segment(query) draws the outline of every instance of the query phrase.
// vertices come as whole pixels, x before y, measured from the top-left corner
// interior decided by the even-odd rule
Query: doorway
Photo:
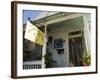
[[[82,40],[82,36],[77,36],[79,37],[75,37],[69,38],[69,62],[71,65],[69,66],[82,66],[83,64],[81,63],[83,63],[82,59],[83,61],[82,57],[83,47]]]

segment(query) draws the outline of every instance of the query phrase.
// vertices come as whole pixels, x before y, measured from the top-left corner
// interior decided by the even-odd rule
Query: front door
[[[69,41],[69,60],[70,64],[72,64],[74,66],[82,66],[82,45],[83,47],[82,42],[82,37],[72,37],[74,38],[70,38]]]

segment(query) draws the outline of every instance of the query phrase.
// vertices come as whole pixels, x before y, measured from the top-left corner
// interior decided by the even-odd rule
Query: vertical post
[[[90,30],[90,15],[87,14],[83,16],[84,26],[84,34],[86,46],[87,52],[90,52],[91,49],[89,48],[91,48],[90,41],[91,38],[90,35],[91,34],[89,28]]]
[[[47,25],[43,26],[45,27],[45,34],[44,39],[44,43],[42,51],[42,68],[45,68],[45,61],[44,56],[46,53],[47,40]]]

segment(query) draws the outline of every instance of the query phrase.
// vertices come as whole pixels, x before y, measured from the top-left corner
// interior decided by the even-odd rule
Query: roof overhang
[[[38,26],[41,25],[47,25],[60,22],[63,21],[75,18],[82,16],[84,15],[81,13],[68,13],[70,12],[66,13],[64,12],[60,12],[58,13],[57,13],[53,15],[47,16],[34,21],[32,21],[32,23]]]

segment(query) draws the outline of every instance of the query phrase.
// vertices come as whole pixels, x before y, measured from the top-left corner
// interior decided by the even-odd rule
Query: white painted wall
[[[66,34],[68,33],[64,32],[54,32],[56,33],[52,34],[53,38],[54,39],[52,40],[57,39],[61,38],[59,39],[63,38],[61,39],[65,40],[64,45],[64,54],[59,55],[59,53],[58,55],[56,49],[53,48],[52,53],[53,60],[57,61],[58,65],[61,65],[61,63],[63,67],[65,67],[69,65],[69,61],[68,54],[69,56],[68,49],[68,44],[67,46],[68,41],[67,43],[68,40],[66,39],[67,35]],[[54,43],[54,42],[53,41],[53,43]],[[53,45],[54,47],[54,44]]]

